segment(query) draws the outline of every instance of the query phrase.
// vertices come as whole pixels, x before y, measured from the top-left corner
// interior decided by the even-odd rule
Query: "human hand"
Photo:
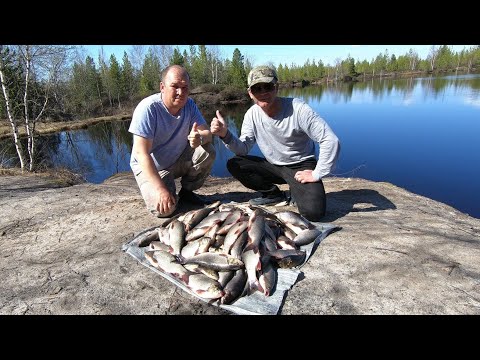
[[[161,214],[172,212],[175,207],[176,203],[176,197],[172,194],[166,189],[162,189],[158,191],[158,198],[156,208],[157,211]]]
[[[227,126],[224,119],[219,110],[216,110],[216,117],[213,118],[210,126],[210,130],[213,135],[217,135],[221,137],[225,137],[227,133]]]
[[[203,141],[202,137],[199,132],[197,128],[197,123],[195,122],[192,127],[191,131],[187,137],[189,141],[191,147],[194,148],[198,147],[198,146],[202,145]]]
[[[310,183],[317,182],[313,177],[313,170],[304,170],[296,172],[295,176],[295,180],[296,180],[301,183]]]

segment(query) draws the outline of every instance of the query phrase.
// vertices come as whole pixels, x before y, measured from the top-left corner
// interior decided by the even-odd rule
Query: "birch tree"
[[[429,64],[430,62],[431,71],[434,71],[435,67],[435,62],[437,58],[439,52],[437,48],[433,45],[432,45],[428,56]]]
[[[52,90],[60,80],[60,76],[67,62],[70,51],[75,48],[71,46],[40,45],[0,45],[0,83],[7,116],[12,128],[13,138],[21,169],[31,171],[35,170],[35,127],[38,121],[44,117]],[[20,134],[19,129],[23,126],[27,139],[27,146],[25,150],[20,141]]]

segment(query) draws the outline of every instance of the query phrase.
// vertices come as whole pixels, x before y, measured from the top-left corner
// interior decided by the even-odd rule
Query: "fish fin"
[[[183,255],[179,253],[180,254],[173,254],[175,257],[177,262],[180,264],[184,265],[186,263],[186,259]]]

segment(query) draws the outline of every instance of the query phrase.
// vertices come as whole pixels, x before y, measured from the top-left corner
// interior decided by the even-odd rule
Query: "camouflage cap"
[[[266,66],[257,66],[251,70],[248,76],[248,90],[252,86],[258,83],[277,83],[278,79],[277,74],[275,70]]]

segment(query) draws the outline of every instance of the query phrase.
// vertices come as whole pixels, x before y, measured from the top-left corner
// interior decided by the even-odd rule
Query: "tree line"
[[[13,138],[22,169],[34,170],[35,148],[35,125],[37,121],[57,121],[78,119],[95,116],[110,115],[123,109],[130,111],[141,98],[159,91],[160,75],[162,69],[171,64],[184,65],[190,73],[192,87],[222,94],[227,99],[235,91],[245,94],[247,85],[247,75],[253,66],[253,61],[243,54],[236,48],[230,58],[222,58],[219,46],[192,45],[182,53],[176,45],[133,45],[129,53],[125,52],[120,60],[113,54],[108,57],[101,50],[96,60],[86,53],[83,47],[63,45],[0,45],[0,80],[2,94],[0,104],[0,119],[7,119],[12,127]],[[414,49],[397,58],[394,54],[390,55],[387,49],[371,60],[355,60],[349,56],[345,59],[337,58],[334,64],[325,64],[320,60],[308,60],[302,65],[281,63],[276,67],[280,83],[304,81],[315,82],[344,80],[346,76],[355,78],[381,76],[388,73],[399,73],[425,71],[429,72],[460,70],[470,72],[480,66],[480,45],[454,53],[447,45],[432,46],[426,59],[421,59]],[[25,150],[19,140],[19,127],[24,127],[28,140]]]
[[[480,46],[476,46],[456,52],[446,45],[440,46],[431,46],[429,53],[425,59],[420,58],[416,50],[411,49],[405,54],[397,57],[394,53],[390,55],[388,49],[374,57],[369,61],[365,59],[361,60],[356,60],[349,56],[346,59],[336,58],[333,65],[326,65],[320,60],[317,62],[308,60],[301,66],[294,64],[289,65],[281,64],[276,68],[281,82],[296,82],[305,80],[311,83],[315,83],[325,81],[334,81],[343,80],[347,76],[359,79],[370,77],[382,76],[386,74],[398,74],[424,72],[431,73],[437,73],[455,71],[472,72],[480,67]]]

